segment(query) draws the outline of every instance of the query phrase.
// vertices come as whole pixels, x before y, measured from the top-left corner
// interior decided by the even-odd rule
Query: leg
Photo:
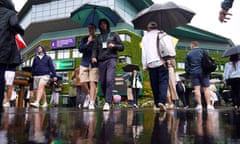
[[[196,86],[194,86],[194,92],[195,98],[197,102],[198,105],[202,105],[201,100],[200,86],[198,85]]]
[[[6,67],[5,65],[0,65],[0,107],[2,107],[4,96],[5,87],[4,76],[5,71]]]
[[[111,104],[113,95],[114,83],[115,75],[116,63],[116,59],[109,59],[107,64],[106,79],[106,89],[105,102],[109,103],[110,104]]]
[[[210,105],[210,92],[209,87],[203,87],[204,93],[205,98],[207,105]]]
[[[107,63],[105,62],[99,62],[99,66],[98,64],[99,68],[99,80],[101,85],[101,89],[104,96],[106,95],[106,77]]]

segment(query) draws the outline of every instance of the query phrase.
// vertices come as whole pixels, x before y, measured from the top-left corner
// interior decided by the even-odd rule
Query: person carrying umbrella
[[[235,55],[231,55],[228,62],[225,64],[224,75],[224,80],[225,80],[227,84],[231,86],[231,95],[233,99],[233,103],[234,107],[240,110],[240,89],[239,91],[240,85],[240,63],[239,54],[233,54]]]
[[[94,63],[98,62],[99,74],[99,80],[101,84],[102,91],[105,97],[105,103],[103,109],[104,110],[110,110],[110,105],[112,101],[113,94],[112,92],[114,89],[115,70],[117,61],[118,55],[117,56],[118,51],[122,51],[124,50],[124,46],[118,34],[111,32],[109,22],[105,19],[100,19],[98,27],[99,25],[100,34],[97,38],[96,43],[93,49],[92,54],[92,63]]]
[[[224,23],[228,21],[226,20],[230,20],[230,18],[226,16],[231,16],[232,14],[228,12],[231,7],[232,9],[232,7],[234,0],[224,0],[221,4],[221,8],[222,8],[219,13],[219,20],[220,22],[224,22]]]
[[[157,37],[160,31],[157,28],[158,24],[154,21],[152,21],[148,23],[147,28],[148,32],[143,36],[142,41],[142,60],[143,68],[144,72],[149,71],[150,81],[153,93],[155,106],[158,110],[160,108],[161,111],[166,111],[165,102],[166,104],[168,86],[169,82],[169,75],[168,68],[165,64],[165,62],[160,56],[157,47],[156,42],[157,44]],[[162,38],[166,38],[168,37],[164,37]]]

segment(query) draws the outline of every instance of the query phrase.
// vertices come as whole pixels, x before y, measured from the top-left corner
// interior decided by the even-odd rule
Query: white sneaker
[[[134,106],[137,110],[139,108],[137,104],[134,104]]]
[[[214,110],[214,107],[211,105],[207,105],[207,110]]]
[[[201,111],[202,109],[202,105],[197,105],[195,108],[195,110],[197,110]]]
[[[95,108],[94,104],[92,103],[90,103],[88,107],[89,110],[94,110]]]
[[[87,95],[84,101],[83,108],[88,108],[89,104],[89,95]]]
[[[79,108],[81,109],[81,104],[79,104],[78,107]]]
[[[103,107],[104,112],[105,111],[109,111],[110,109],[110,105],[107,103],[105,103]]]
[[[46,101],[41,107],[44,108],[48,107],[48,105]]]
[[[32,106],[38,108],[39,107],[39,103],[35,102],[29,104]]]
[[[168,108],[166,109],[174,109],[174,104],[169,104],[165,106]]]
[[[160,103],[158,103],[158,104],[160,111],[166,111],[166,108],[164,104]]]
[[[3,107],[10,107],[10,103],[8,102],[7,102],[3,104]]]

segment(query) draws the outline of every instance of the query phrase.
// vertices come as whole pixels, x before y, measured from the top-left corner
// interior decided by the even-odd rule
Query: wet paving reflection
[[[229,108],[225,108],[207,112],[207,111],[198,112],[193,110],[169,110],[165,112],[154,111],[153,109],[123,109],[117,108],[110,111],[102,111],[100,108],[93,111],[70,108],[59,108],[37,109],[36,108],[22,109],[9,108],[0,114],[1,118],[0,137],[1,144],[10,143],[17,143],[21,144],[28,143],[42,143],[83,144],[100,144],[125,143],[132,144],[141,143],[145,144],[152,143],[152,144],[167,143],[175,144],[182,143],[197,143],[201,144],[222,143],[240,143],[240,113]]]

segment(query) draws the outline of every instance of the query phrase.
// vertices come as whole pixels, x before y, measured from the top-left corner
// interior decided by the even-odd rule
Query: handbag
[[[141,83],[138,79],[136,82],[136,88],[143,88],[142,84]]]

